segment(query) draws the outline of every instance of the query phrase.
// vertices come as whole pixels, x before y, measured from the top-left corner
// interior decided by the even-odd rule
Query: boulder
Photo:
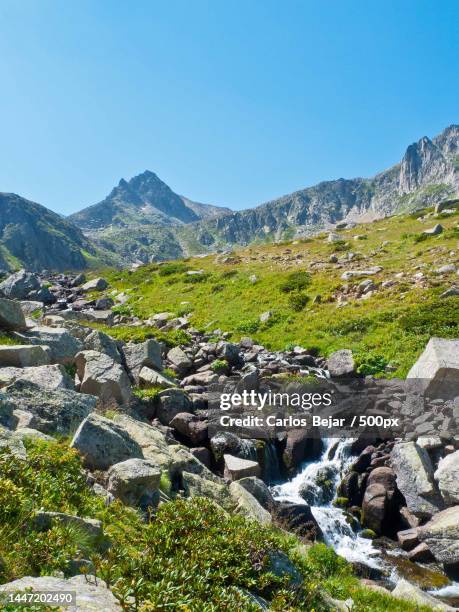
[[[75,606],[70,609],[80,612],[98,612],[102,610],[105,612],[121,612],[122,609],[118,601],[103,581],[98,578],[96,582],[94,577],[83,575],[78,575],[68,579],[47,576],[35,577],[28,576],[0,585],[0,592],[7,593],[12,593],[23,592],[29,590],[33,592],[74,592],[76,596]]]
[[[23,311],[19,302],[10,299],[0,298],[0,329],[11,330],[22,330],[26,329],[26,323]]]
[[[133,458],[116,464],[111,467],[108,472],[108,480],[107,489],[112,495],[128,505],[145,509],[150,506],[156,505],[159,500],[159,494],[158,490],[161,476],[161,472],[158,466],[151,461],[137,458]]]
[[[224,509],[231,509],[232,501],[227,485],[221,480],[217,482],[201,476],[197,474],[189,472],[183,472],[182,477],[182,482],[183,488],[187,497],[205,497],[211,499]]]
[[[241,364],[241,359],[240,348],[237,344],[225,341],[221,341],[217,343],[216,352],[219,359],[226,360],[229,365],[233,366],[237,366]]]
[[[422,232],[424,235],[431,236],[438,235],[442,233],[444,228],[441,224],[436,224],[434,227],[427,229]]]
[[[432,337],[429,341],[424,351],[417,361],[408,373],[407,378],[413,387],[422,391],[428,396],[434,398],[440,397],[448,399],[458,396],[459,382],[459,339],[452,340]]]
[[[260,478],[252,476],[244,477],[238,480],[238,484],[244,488],[255,497],[255,498],[265,509],[270,510],[274,504],[274,500],[269,488]]]
[[[17,337],[26,344],[41,346],[48,346],[50,351],[51,363],[72,364],[77,353],[83,349],[83,344],[80,340],[69,333],[69,331],[63,328],[58,328],[42,326],[38,326],[31,329],[26,332],[16,334]]]
[[[108,335],[98,330],[94,330],[87,335],[84,339],[84,350],[91,350],[106,354],[116,362],[121,364],[121,356],[116,341]]]
[[[149,339],[141,343],[128,343],[123,347],[123,351],[125,358],[126,365],[135,381],[138,382],[141,369],[145,366],[154,370],[162,370],[163,366],[161,352],[162,354],[161,346],[155,339]]]
[[[284,449],[282,457],[285,466],[290,473],[294,472],[297,467],[307,458],[315,458],[319,456],[322,448],[321,440],[311,438],[309,433],[305,430],[299,429],[292,429],[287,432],[286,445]]]
[[[31,317],[35,313],[43,314],[43,310],[44,304],[39,301],[25,300],[21,300],[20,305],[23,312],[26,317]]]
[[[459,563],[459,505],[447,509],[434,515],[430,521],[418,529],[419,540],[425,543],[431,551],[438,562],[448,565],[454,565]]]
[[[46,286],[40,286],[40,288],[32,291],[28,295],[28,299],[34,301],[39,301],[47,305],[55,304],[56,298]]]
[[[235,481],[245,477],[255,476],[256,477],[260,476],[261,470],[258,462],[240,458],[229,454],[224,454],[224,460],[225,466],[224,473],[225,477],[233,481]]]
[[[36,290],[40,288],[40,282],[37,276],[23,269],[11,275],[0,284],[0,292],[7,298],[21,300],[26,299],[31,291]]]
[[[158,372],[146,366],[143,366],[140,371],[138,377],[138,383],[141,388],[161,387],[164,389],[170,388],[175,385],[174,381]]]
[[[109,356],[96,351],[82,351],[76,355],[75,360],[78,376],[81,382],[80,388],[81,392],[96,395],[104,401],[114,400],[120,404],[127,403],[131,397],[131,388],[129,379],[125,371],[120,364],[116,362]]]
[[[400,545],[403,550],[408,551],[413,549],[419,545],[420,541],[419,540],[418,531],[417,527],[397,532],[397,538]]]
[[[397,486],[405,498],[408,509],[416,516],[420,518],[429,518],[444,507],[433,478],[433,468],[431,460],[427,451],[419,446],[414,442],[404,442],[395,445],[391,454],[391,462],[397,478]]]
[[[458,450],[446,456],[440,460],[438,467],[434,475],[434,477],[437,482],[443,498],[447,505],[455,505],[459,504],[459,450]]]
[[[98,277],[87,282],[81,286],[82,291],[87,292],[97,291],[101,291],[105,290],[108,286],[107,281],[103,278]]]
[[[328,369],[332,377],[339,377],[348,376],[354,373],[355,369],[355,363],[351,350],[345,349],[344,349],[333,352],[328,359]]]
[[[181,389],[170,388],[160,392],[158,395],[158,403],[157,414],[158,418],[163,425],[168,425],[177,414],[185,412],[192,412],[193,405],[188,395]]]
[[[58,389],[67,389],[74,390],[74,382],[63,366],[54,364],[55,365],[49,365],[30,367],[18,368],[10,367],[0,368],[0,387],[8,385],[17,380],[24,380],[34,383],[40,387],[51,390]]]
[[[61,388],[59,389],[49,390],[25,380],[17,380],[0,393],[0,404],[3,410],[5,405],[14,406],[14,412],[19,410],[29,416],[28,423],[21,423],[21,427],[30,427],[47,434],[57,434],[66,435],[73,434],[83,420],[94,411],[97,401],[96,397]]]
[[[179,413],[170,421],[169,426],[173,428],[190,441],[193,445],[197,446],[206,440],[208,431],[207,423],[195,415],[190,413],[184,412],[186,413]]]
[[[277,502],[274,513],[277,522],[283,528],[296,534],[302,538],[311,541],[321,540],[323,536],[321,529],[314,516],[309,505],[305,504],[299,504],[288,502]]]
[[[380,534],[382,530],[382,524],[386,516],[388,501],[386,488],[381,484],[377,482],[366,487],[362,505],[363,517],[363,525],[372,530],[377,534]]]
[[[49,364],[51,360],[49,347],[45,346],[19,345],[0,345],[0,367],[15,367],[20,368],[24,367],[45,365]]]
[[[173,347],[167,354],[167,359],[177,371],[180,375],[184,375],[191,369],[192,363],[190,359],[183,350],[179,347]]]
[[[391,593],[393,597],[409,601],[410,603],[415,604],[436,610],[448,611],[449,610],[453,611],[454,609],[425,592],[418,587],[402,578],[397,581],[395,589]]]
[[[0,426],[0,454],[2,454],[6,451],[18,459],[25,460],[27,456],[26,450],[21,437],[15,434],[17,432],[12,432]]]
[[[105,470],[117,463],[133,458],[144,458],[140,447],[123,426],[96,413],[88,416],[81,424],[75,434],[70,447],[77,449],[83,457],[85,465],[91,469]]]
[[[252,519],[263,525],[269,525],[272,521],[271,514],[264,508],[261,505],[251,493],[237,482],[232,482],[229,487],[229,493],[237,505],[236,510],[248,518]]]

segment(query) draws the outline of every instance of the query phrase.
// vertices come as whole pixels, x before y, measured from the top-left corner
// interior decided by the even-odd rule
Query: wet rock
[[[420,543],[418,535],[418,530],[415,528],[405,530],[397,532],[397,538],[400,545],[403,550],[407,551],[411,550],[416,547]]]
[[[277,523],[288,531],[290,531],[307,540],[314,541],[322,539],[323,535],[321,530],[313,514],[309,505],[305,504],[298,504],[287,502],[277,502],[275,507],[274,514]]]

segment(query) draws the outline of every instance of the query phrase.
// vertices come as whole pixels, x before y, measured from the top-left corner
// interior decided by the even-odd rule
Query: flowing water
[[[323,533],[325,543],[333,547],[337,553],[351,562],[359,562],[371,567],[381,567],[382,563],[378,556],[378,552],[372,545],[371,540],[360,537],[352,528],[347,521],[346,513],[341,509],[333,506],[332,501],[336,494],[336,490],[347,469],[355,458],[351,456],[352,439],[326,439],[324,452],[319,460],[305,464],[301,472],[292,479],[284,483],[271,487],[276,500],[305,504],[305,492],[313,514]],[[325,488],[330,490],[331,494],[324,493],[324,482],[328,484]]]

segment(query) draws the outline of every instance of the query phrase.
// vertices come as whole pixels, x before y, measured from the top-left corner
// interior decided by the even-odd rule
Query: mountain
[[[23,266],[30,270],[39,271],[43,269],[64,270],[75,270],[87,268],[87,258],[97,255],[94,247],[77,227],[59,215],[36,203],[25,199],[13,193],[0,193],[0,267],[4,270],[15,269]]]
[[[173,225],[193,222],[212,217],[218,214],[232,212],[228,209],[194,202],[173,192],[155,173],[148,170],[128,181],[121,179],[119,183],[104,200],[70,216],[70,220],[86,232],[98,231],[106,229],[111,226],[117,228],[131,228],[135,225]]]
[[[436,203],[446,198],[458,196],[459,190],[459,125],[453,125],[431,140],[426,136],[408,147],[401,162],[369,179],[359,178],[327,181],[268,202],[253,209],[235,212],[224,216],[202,222],[193,226],[194,239],[190,241],[193,251],[215,249],[235,244],[244,245],[256,240],[273,240],[309,234],[343,220],[361,220],[378,218]],[[187,228],[188,236],[191,228]]]

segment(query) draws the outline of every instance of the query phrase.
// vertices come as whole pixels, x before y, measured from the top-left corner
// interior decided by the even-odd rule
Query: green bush
[[[212,362],[210,368],[211,366],[212,371],[219,374],[222,373],[226,373],[228,370],[229,366],[227,361],[225,360],[224,360],[217,359]]]
[[[175,274],[184,273],[189,270],[188,266],[181,262],[171,262],[160,266],[158,273],[161,276],[169,276]]]
[[[304,271],[296,271],[288,274],[280,285],[280,291],[285,293],[289,293],[293,291],[300,291],[310,286],[311,282],[311,276],[308,272]]]
[[[385,369],[388,364],[387,360],[384,356],[376,354],[373,355],[369,354],[356,357],[357,373],[364,375],[374,375],[384,373]]]
[[[310,300],[309,296],[302,292],[297,292],[289,294],[288,301],[289,305],[295,312],[299,312],[304,309],[304,308]]]

